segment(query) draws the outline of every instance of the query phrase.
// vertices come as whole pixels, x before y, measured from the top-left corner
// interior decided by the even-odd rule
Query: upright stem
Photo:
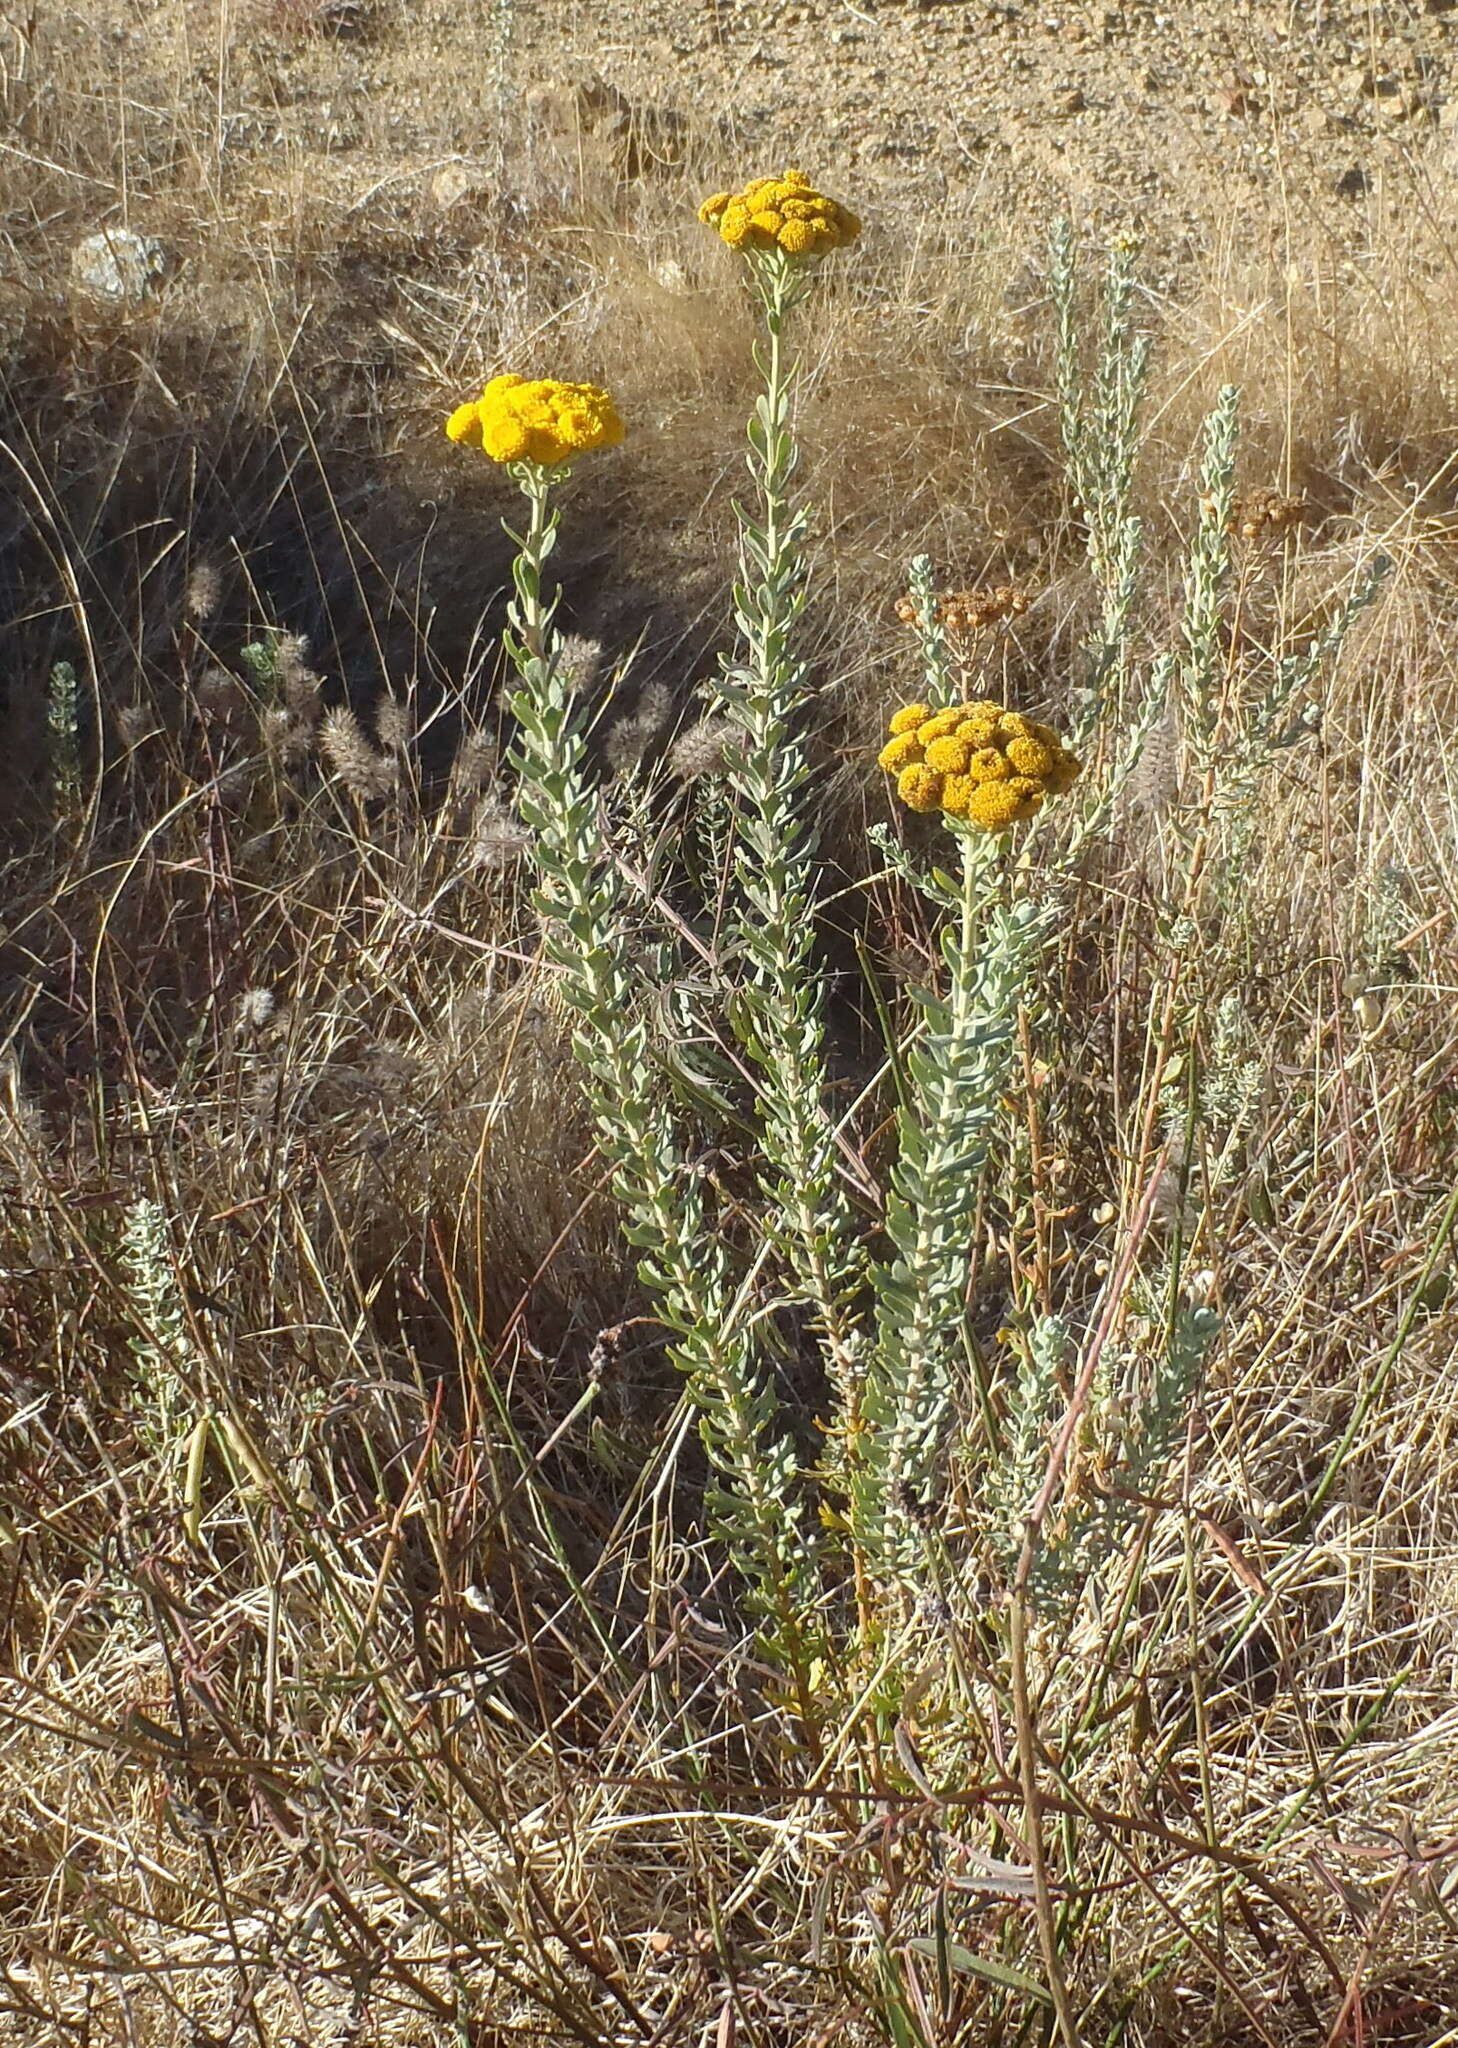
[[[1026,1838],[1033,1880],[1035,1908],[1041,1952],[1063,2048],[1079,2048],[1077,2025],[1059,1951],[1056,1918],[1043,1841],[1042,1802],[1037,1772],[1036,1726],[1027,1661],[1027,1590],[1018,1586],[1011,1594],[1009,1643],[1010,1677],[1020,1783],[1023,1795]]]
[[[706,1206],[703,1183],[685,1159],[668,1099],[655,1084],[654,1056],[638,972],[628,944],[618,871],[603,855],[599,822],[570,684],[558,666],[552,621],[558,599],[543,596],[542,569],[556,537],[548,471],[522,463],[515,471],[530,508],[527,531],[519,536],[507,647],[522,682],[514,697],[522,813],[531,830],[547,956],[560,971],[561,992],[576,1016],[574,1050],[586,1071],[598,1132],[644,1281],[658,1299],[672,1357],[688,1380],[711,1463],[720,1479],[709,1491],[710,1512],[768,1617],[768,1636],[791,1669],[808,1729],[814,1734],[814,1704],[802,1619],[814,1598],[814,1557],[798,1491],[798,1460],[745,1315],[736,1307],[731,1256]]]
[[[814,835],[802,796],[810,773],[797,726],[806,700],[805,672],[794,635],[805,603],[804,512],[791,501],[790,484],[799,458],[789,424],[793,368],[786,356],[786,322],[805,291],[804,268],[779,250],[754,256],[752,269],[764,313],[766,340],[756,355],[765,383],[748,428],[748,463],[758,500],[753,516],[742,512],[736,612],[744,650],[743,668],[720,685],[726,706],[749,742],[735,776],[743,801],[735,874],[742,905],[737,940],[750,970],[744,991],[742,1040],[762,1075],[764,1187],[784,1257],[824,1336],[829,1374],[838,1394],[840,1434],[850,1456],[859,1431],[859,1376],[852,1300],[860,1255],[835,1168],[835,1126],[828,1110],[821,989],[814,962],[813,887]]]
[[[967,1247],[977,1208],[979,1180],[998,1118],[1027,969],[1044,929],[1041,912],[990,884],[1001,857],[997,842],[969,827],[961,832],[963,869],[958,921],[943,937],[948,993],[921,995],[923,1024],[908,1058],[909,1100],[898,1119],[899,1148],[885,1217],[893,1254],[874,1274],[879,1300],[876,1343],[866,1376],[862,1470],[851,1472],[854,1527],[879,1571],[896,1580],[913,1576],[923,1553],[923,1538],[906,1520],[926,1508],[941,1438],[953,1411],[964,1342]]]
[[[541,682],[541,670],[547,666],[546,634],[556,607],[556,600],[544,601],[541,588],[541,568],[555,543],[557,516],[550,502],[551,485],[548,472],[538,464],[516,465],[519,483],[529,504],[529,523],[512,570],[516,593],[515,619],[529,664],[539,670],[537,676],[529,676],[523,669],[523,681]]]

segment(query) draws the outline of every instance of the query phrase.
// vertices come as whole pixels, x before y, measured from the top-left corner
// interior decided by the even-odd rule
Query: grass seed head
[[[321,730],[321,743],[325,757],[332,769],[352,792],[362,800],[387,796],[395,786],[397,765],[393,758],[380,755],[370,743],[353,711],[346,706],[339,706],[326,713]]]
[[[602,661],[602,645],[586,636],[568,633],[561,636],[557,648],[557,670],[570,694],[587,690],[595,680]]]
[[[604,747],[605,756],[612,773],[619,777],[631,774],[642,762],[661,736],[670,712],[669,694],[663,684],[653,683],[643,687],[632,713],[614,721],[607,731]]]
[[[407,707],[392,695],[387,693],[377,703],[374,713],[374,727],[380,745],[387,755],[402,757],[409,745],[411,736],[411,725]]]
[[[237,678],[217,664],[211,664],[204,671],[196,688],[195,699],[198,712],[206,723],[226,726],[238,718],[244,707],[243,689]]]
[[[241,1030],[251,1033],[261,1033],[274,1022],[279,1010],[278,1000],[272,991],[262,986],[254,986],[246,990],[240,998],[238,1006],[238,1023]]]
[[[118,736],[125,747],[129,749],[134,748],[158,730],[158,721],[149,706],[135,702],[119,708],[116,714],[116,724]]]
[[[700,719],[680,734],[669,750],[668,763],[673,774],[684,781],[723,774],[744,752],[748,738],[734,721],[719,714],[710,714]]]
[[[477,794],[493,780],[499,763],[499,749],[494,739],[478,731],[462,734],[456,749],[451,768],[451,789],[453,797],[459,802]]]
[[[514,863],[530,844],[530,834],[495,793],[488,793],[478,802],[472,817],[469,839],[468,862],[474,870],[484,873],[499,872]]]
[[[216,612],[221,597],[222,581],[221,574],[215,564],[203,561],[194,568],[188,582],[185,602],[188,615],[201,624]]]

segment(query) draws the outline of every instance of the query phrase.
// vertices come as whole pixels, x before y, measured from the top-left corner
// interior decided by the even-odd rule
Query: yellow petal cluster
[[[1034,814],[1047,794],[1066,791],[1081,771],[1081,765],[1050,728],[990,700],[973,700],[935,713],[924,702],[908,706],[891,716],[889,738],[879,757],[879,766],[896,777],[897,795],[912,810],[925,813],[942,812],[996,832]]]
[[[499,463],[526,461],[548,466],[563,462],[583,451],[618,444],[624,437],[624,425],[609,394],[595,386],[548,379],[529,380],[510,374],[494,377],[485,387],[480,398],[457,408],[446,421],[445,432],[452,441],[481,450]]]
[[[789,168],[780,177],[752,180],[740,193],[719,192],[707,199],[699,209],[699,220],[714,227],[726,243],[735,248],[767,250],[777,248],[792,256],[821,255],[849,244],[860,234],[860,221],[842,205],[817,191],[800,170]]]

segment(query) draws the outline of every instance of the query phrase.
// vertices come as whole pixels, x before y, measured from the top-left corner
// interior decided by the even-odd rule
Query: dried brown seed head
[[[188,582],[186,593],[186,609],[189,616],[203,622],[216,611],[221,596],[222,578],[215,564],[204,562],[194,568]]]
[[[1002,620],[1018,616],[1027,610],[1030,600],[1026,587],[1018,583],[1006,583],[977,589],[939,593],[934,600],[934,617],[953,637],[966,637]],[[903,624],[916,624],[918,613],[914,597],[908,592],[898,599],[895,607],[896,615]]]
[[[1269,539],[1282,537],[1304,523],[1310,516],[1310,503],[1304,496],[1287,496],[1266,487],[1257,487],[1233,502],[1228,531],[1246,540]]]
[[[461,801],[485,788],[496,775],[499,757],[499,749],[494,739],[478,731],[463,733],[456,750],[451,771],[451,793],[456,801]]]
[[[471,822],[468,857],[471,866],[481,872],[496,872],[508,866],[517,859],[529,843],[529,833],[494,793],[488,793],[478,802]]]
[[[700,719],[680,734],[669,750],[668,763],[672,772],[684,781],[725,773],[745,751],[748,737],[735,722],[721,714],[711,714]]]
[[[388,795],[395,787],[397,772],[395,760],[375,752],[354,713],[346,706],[339,706],[326,713],[321,729],[321,743],[326,760],[345,785],[362,800]]]
[[[407,706],[391,694],[385,694],[377,703],[374,713],[374,726],[380,744],[386,753],[398,757],[403,755],[408,748],[411,736],[411,722]]]

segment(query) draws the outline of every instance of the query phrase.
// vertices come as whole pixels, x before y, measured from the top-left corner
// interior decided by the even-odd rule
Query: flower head
[[[837,202],[817,191],[800,170],[791,168],[778,177],[753,180],[740,192],[716,192],[699,209],[699,219],[714,228],[729,246],[742,249],[779,250],[792,257],[822,255],[851,243],[860,232],[860,220]]]
[[[898,797],[912,810],[958,818],[996,833],[1035,813],[1047,795],[1068,789],[1082,767],[1049,727],[986,699],[934,712],[922,702],[895,712],[890,722],[891,737],[880,753],[880,766],[896,776]]]
[[[529,380],[513,375],[500,375],[487,383],[479,400],[460,405],[446,420],[445,431],[450,440],[481,450],[497,462],[529,461],[548,467],[565,461],[582,451],[617,444],[624,438],[624,425],[609,394],[595,386],[549,379]]]
[[[1019,616],[1028,609],[1030,600],[1027,588],[1015,582],[936,594],[933,600],[933,617],[954,639],[965,640],[994,623]],[[909,591],[898,599],[895,607],[896,615],[904,624],[916,624],[918,616],[917,599]]]

